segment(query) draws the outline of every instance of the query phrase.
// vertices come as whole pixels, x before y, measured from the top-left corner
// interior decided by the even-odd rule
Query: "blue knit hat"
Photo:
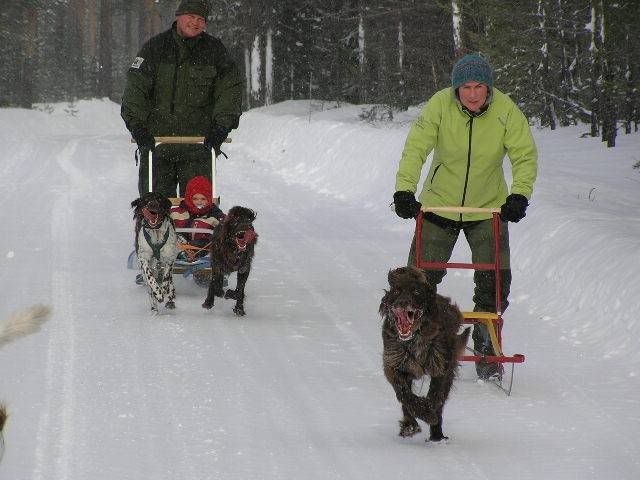
[[[452,80],[452,86],[455,90],[462,85],[470,81],[475,81],[486,85],[491,88],[493,85],[493,72],[491,67],[487,61],[478,54],[467,54],[456,62],[453,68],[451,76]]]

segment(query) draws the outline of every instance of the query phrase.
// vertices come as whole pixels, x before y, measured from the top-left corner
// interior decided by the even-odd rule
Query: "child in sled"
[[[219,207],[213,202],[211,182],[205,176],[198,176],[191,179],[186,185],[185,196],[179,206],[172,207],[171,216],[174,222],[176,228],[189,228],[212,229],[216,226],[224,219],[225,215]],[[211,239],[211,236],[205,233],[189,233],[181,235],[185,236],[184,241],[194,246],[205,247]],[[204,256],[207,251],[203,251]]]

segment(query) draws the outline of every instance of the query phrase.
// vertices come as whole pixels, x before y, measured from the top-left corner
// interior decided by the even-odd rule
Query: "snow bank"
[[[255,156],[266,162],[289,183],[301,184],[319,193],[329,195],[366,208],[379,208],[390,203],[394,190],[395,170],[399,153],[402,149],[406,135],[405,125],[396,123],[371,125],[358,118],[364,108],[350,105],[340,107],[330,106],[323,110],[306,101],[290,101],[270,107],[255,109],[242,116],[239,130],[233,134],[234,140],[250,147]]]

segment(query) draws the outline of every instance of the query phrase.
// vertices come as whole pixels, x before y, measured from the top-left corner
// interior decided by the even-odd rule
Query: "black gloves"
[[[415,198],[414,194],[408,191],[396,191],[393,196],[395,207],[395,211],[398,216],[404,219],[415,218],[420,211],[421,205]]]
[[[211,131],[205,136],[204,143],[206,147],[215,151],[216,156],[222,153],[220,149],[222,144],[229,134],[230,130],[224,127],[214,125]]]
[[[139,150],[153,151],[155,148],[155,139],[151,134],[146,127],[140,127],[132,130],[131,133],[134,140],[137,143]]]
[[[526,197],[520,194],[511,194],[507,196],[505,203],[501,207],[500,218],[505,221],[518,222],[526,216],[526,209],[528,205],[528,201]]]

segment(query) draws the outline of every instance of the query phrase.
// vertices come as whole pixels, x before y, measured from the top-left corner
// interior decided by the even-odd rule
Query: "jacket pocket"
[[[441,164],[440,164],[436,166],[431,177],[430,182],[432,185],[433,183],[437,173],[441,166]]]
[[[204,107],[213,103],[213,88],[216,75],[216,70],[214,66],[191,66],[189,69],[187,79],[188,82],[186,103],[191,106],[200,107]]]

